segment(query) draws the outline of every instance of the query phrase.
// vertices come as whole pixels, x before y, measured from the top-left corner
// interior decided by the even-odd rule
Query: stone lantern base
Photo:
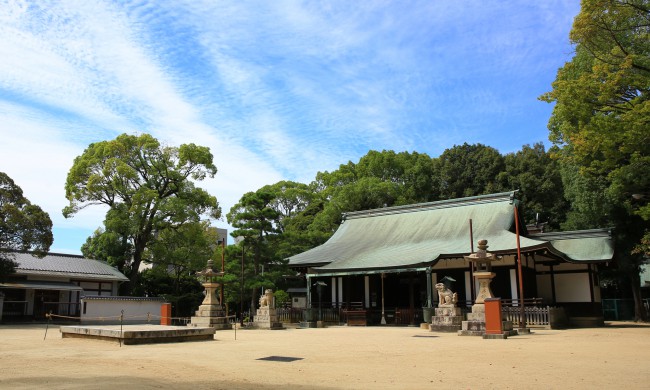
[[[196,327],[210,327],[219,330],[227,330],[232,329],[232,324],[229,322],[224,309],[216,295],[216,291],[221,285],[217,283],[207,282],[202,284],[206,290],[206,295],[204,300],[195,313],[195,316],[191,317],[191,321],[187,326]]]
[[[458,330],[458,335],[463,336],[483,336],[486,334],[485,311],[485,305],[481,303],[482,304],[476,304],[472,306],[472,312],[467,314],[467,321],[462,321],[461,330]],[[502,321],[503,334],[507,336],[512,336],[517,335],[517,331],[513,330],[513,325],[511,321]]]
[[[221,305],[201,305],[195,313],[196,315],[191,317],[191,322],[187,326],[198,327],[211,327],[217,330],[227,330],[232,329],[232,324],[230,323],[225,315],[225,311]]]

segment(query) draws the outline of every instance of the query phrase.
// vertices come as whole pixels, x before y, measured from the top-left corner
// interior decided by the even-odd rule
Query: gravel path
[[[415,327],[354,327],[338,326],[321,329],[245,330],[234,330],[216,332],[215,341],[119,346],[118,342],[62,338],[57,326],[50,327],[45,340],[45,325],[0,325],[0,389],[329,389],[626,389],[650,389],[650,326],[631,323],[609,323],[603,328],[557,330],[536,330],[530,335],[514,336],[504,340],[493,340],[443,333],[434,333]],[[298,359],[291,361],[259,360],[271,356]]]

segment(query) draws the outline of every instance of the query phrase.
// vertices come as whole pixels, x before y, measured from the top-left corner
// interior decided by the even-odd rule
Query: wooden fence
[[[278,308],[277,313],[280,321],[284,323],[297,323],[303,321],[314,321],[321,320],[326,322],[343,324],[348,322],[348,312],[364,308],[361,302],[353,304],[343,305],[337,308],[328,303],[321,308],[315,307],[310,309],[294,308]],[[524,315],[528,326],[534,326],[551,327],[553,320],[553,312],[561,309],[544,306],[540,298],[526,298],[524,302]],[[422,308],[397,308],[386,310],[386,317],[389,324],[402,325],[413,325],[422,321]],[[520,323],[521,309],[518,299],[503,299],[502,304],[502,315],[504,321],[511,321],[515,327]],[[369,320],[374,319],[373,314],[378,314],[377,310],[363,309],[364,312]],[[465,313],[471,310],[471,302],[467,301],[467,306],[459,305]]]
[[[550,326],[550,306],[544,307],[524,307],[524,314],[527,326]],[[504,321],[511,321],[515,327],[521,322],[521,307],[511,306],[502,306],[502,315]]]

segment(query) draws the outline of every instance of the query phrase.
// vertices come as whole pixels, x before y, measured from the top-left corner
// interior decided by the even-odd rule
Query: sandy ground
[[[0,389],[309,389],[526,389],[650,389],[650,326],[631,323],[610,323],[604,328],[558,330],[536,330],[530,335],[514,336],[504,340],[486,340],[482,338],[430,332],[416,327],[330,327],[321,329],[245,330],[234,330],[217,332],[214,341],[121,346],[116,342],[61,337],[58,326],[50,326],[45,340],[45,325],[0,325]],[[258,360],[270,356],[296,357],[301,360],[286,362]]]

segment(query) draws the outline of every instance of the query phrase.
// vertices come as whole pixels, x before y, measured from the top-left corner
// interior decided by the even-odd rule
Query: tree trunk
[[[256,288],[252,288],[251,293],[251,298],[250,313],[249,317],[252,322],[256,307],[255,302],[256,292]]]
[[[130,296],[132,294],[138,283],[139,279],[139,267],[141,263],[142,259],[142,255],[144,251],[146,245],[146,241],[142,239],[136,238],[134,241],[134,247],[133,260],[131,266],[131,271],[128,291]]]

